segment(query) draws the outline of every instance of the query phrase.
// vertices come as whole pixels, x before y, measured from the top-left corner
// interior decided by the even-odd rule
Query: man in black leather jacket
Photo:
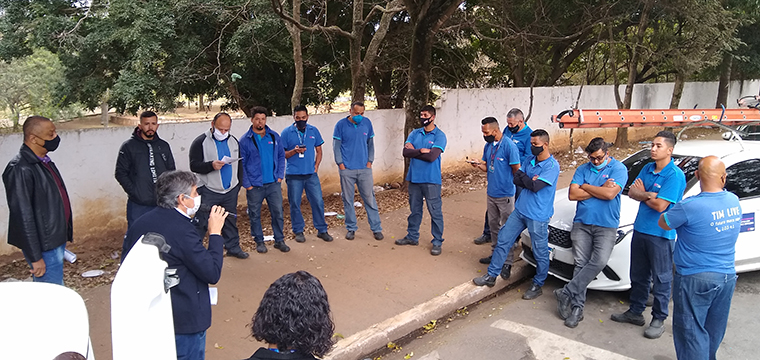
[[[170,146],[167,142],[159,138],[157,133],[158,125],[158,116],[153,111],[146,111],[140,114],[140,121],[131,138],[124,142],[120,148],[116,164],[115,177],[128,196],[127,209],[127,219],[129,228],[137,218],[157,207],[157,202],[155,190],[155,185],[158,178],[164,172],[176,169]]]
[[[66,241],[73,241],[72,222],[72,214],[69,197],[59,171],[47,154],[57,148],[60,141],[55,126],[51,120],[40,116],[33,116],[26,119],[23,125],[24,142],[18,154],[8,163],[2,176],[5,187],[10,216],[9,217],[8,243],[21,249],[32,270],[33,280],[37,282],[45,282],[63,285],[63,257]]]

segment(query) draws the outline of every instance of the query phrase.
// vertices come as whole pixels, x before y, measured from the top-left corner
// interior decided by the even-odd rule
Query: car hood
[[[568,194],[569,188],[564,188],[556,191],[554,205],[554,214],[550,221],[549,225],[558,229],[566,231],[571,231],[576,209],[576,202],[568,200]],[[632,225],[635,220],[639,206],[639,202],[632,199],[625,195],[621,195],[621,199],[620,228]]]

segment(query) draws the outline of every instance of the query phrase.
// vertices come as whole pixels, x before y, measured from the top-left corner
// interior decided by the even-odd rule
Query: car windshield
[[[628,195],[628,191],[631,185],[645,165],[653,161],[650,156],[650,149],[644,149],[640,151],[622,161],[628,170],[628,180],[622,193]],[[699,161],[702,158],[695,156],[671,155],[676,165],[684,172],[687,185],[687,191],[693,184],[694,172],[697,170]]]

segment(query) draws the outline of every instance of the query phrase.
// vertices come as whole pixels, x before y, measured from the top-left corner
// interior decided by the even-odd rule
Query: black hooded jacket
[[[157,132],[152,140],[144,140],[140,134],[140,129],[136,128],[131,138],[124,142],[120,148],[116,164],[115,177],[128,196],[129,200],[141,205],[156,206],[157,202],[155,190],[155,184],[158,177],[164,172],[176,169],[175,163],[170,146],[167,142],[159,138]]]

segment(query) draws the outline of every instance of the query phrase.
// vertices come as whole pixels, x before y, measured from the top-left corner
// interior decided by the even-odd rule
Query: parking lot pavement
[[[556,301],[551,291],[565,284],[550,276],[543,290],[544,295],[532,301],[521,300],[521,294],[530,286],[529,282],[523,283],[518,289],[509,291],[469,309],[469,314],[453,321],[440,323],[433,332],[421,336],[402,346],[400,351],[383,355],[382,360],[399,360],[412,353],[411,359],[438,360],[460,359],[507,360],[537,359],[541,360],[584,359],[646,359],[661,360],[676,359],[670,319],[666,321],[666,332],[660,339],[652,340],[643,337],[644,327],[612,322],[609,317],[612,312],[621,312],[627,309],[627,292],[618,293],[590,291],[583,320],[576,329],[567,328],[556,314]],[[760,327],[757,321],[756,302],[760,293],[760,272],[740,274],[733,300],[727,332],[718,354],[718,358],[731,359],[756,359],[756,340]],[[651,318],[649,307],[645,315],[648,323]]]

